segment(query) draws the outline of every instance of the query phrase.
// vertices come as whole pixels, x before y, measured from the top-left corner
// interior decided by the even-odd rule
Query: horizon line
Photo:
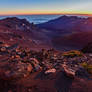
[[[82,15],[87,16],[92,16],[92,14],[82,13],[45,13],[47,14],[41,13],[43,14],[0,14],[0,16],[17,16],[21,15],[19,16],[26,15],[77,15],[84,16]]]

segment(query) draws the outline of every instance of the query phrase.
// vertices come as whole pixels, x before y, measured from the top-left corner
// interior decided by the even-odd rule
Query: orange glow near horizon
[[[3,11],[3,9],[0,13],[0,15],[53,15],[51,14],[58,15],[68,15],[66,14],[71,15],[81,15],[92,16],[92,13],[89,11],[90,12],[86,11],[81,11],[69,10],[65,10],[59,11],[61,10],[54,10],[54,8],[51,12],[51,10],[33,10],[27,9],[29,10],[23,9],[24,10],[19,9],[21,10],[9,10]]]
[[[50,11],[30,11],[32,12],[28,11],[13,11],[9,12],[5,12],[7,13],[2,12],[0,15],[7,15],[5,16],[10,15],[54,15],[52,14],[57,15],[79,15],[92,16],[92,13],[88,12],[63,12],[65,11],[61,12],[55,11],[56,12]]]
[[[74,15],[72,14],[77,15],[87,15],[92,16],[92,1],[90,0],[0,0],[0,15],[34,15],[49,14],[67,14]]]

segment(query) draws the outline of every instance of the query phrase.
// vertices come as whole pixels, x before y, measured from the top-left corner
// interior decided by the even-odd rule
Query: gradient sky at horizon
[[[4,15],[11,14],[9,15],[14,14],[50,14],[57,13],[55,14],[66,13],[74,14],[72,13],[87,14],[92,14],[92,0],[0,0],[0,15]]]

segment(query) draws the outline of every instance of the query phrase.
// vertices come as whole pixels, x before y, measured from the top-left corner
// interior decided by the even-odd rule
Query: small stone
[[[3,47],[1,49],[2,52],[6,51],[6,49],[7,48]]]
[[[33,71],[31,70],[33,69],[31,64],[29,64],[27,68],[27,71],[29,72]]]
[[[56,69],[52,68],[54,69],[50,69],[46,71],[45,70],[45,74],[51,73],[55,73],[56,71]]]
[[[16,58],[20,58],[20,56],[18,55],[16,55]]]
[[[12,90],[8,90],[8,92],[12,92]]]

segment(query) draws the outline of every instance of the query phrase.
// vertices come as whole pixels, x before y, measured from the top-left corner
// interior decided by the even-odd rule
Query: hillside
[[[84,46],[91,42],[92,42],[92,18],[90,17],[86,18],[82,18],[75,16],[62,16],[56,19],[52,20],[51,20],[45,23],[40,24],[36,25],[40,28],[46,29],[49,30],[49,35],[47,36],[50,36],[52,41],[51,40],[53,48],[60,50],[65,50],[80,49],[84,47]]]
[[[38,50],[42,48],[48,48],[50,47],[50,43],[47,37],[43,32],[42,34],[42,30],[37,28],[34,24],[29,23],[26,19],[19,19],[15,17],[11,17],[13,18],[8,18],[1,20],[0,21],[0,42],[6,43],[7,45],[11,45],[18,44],[19,46],[30,47],[32,49]],[[48,46],[47,44],[48,42]]]
[[[77,32],[79,33],[74,33],[69,35],[63,36],[55,37],[52,39],[53,47],[60,50],[66,50],[77,49],[81,49],[82,48],[89,43],[91,43],[92,41],[92,32]]]

